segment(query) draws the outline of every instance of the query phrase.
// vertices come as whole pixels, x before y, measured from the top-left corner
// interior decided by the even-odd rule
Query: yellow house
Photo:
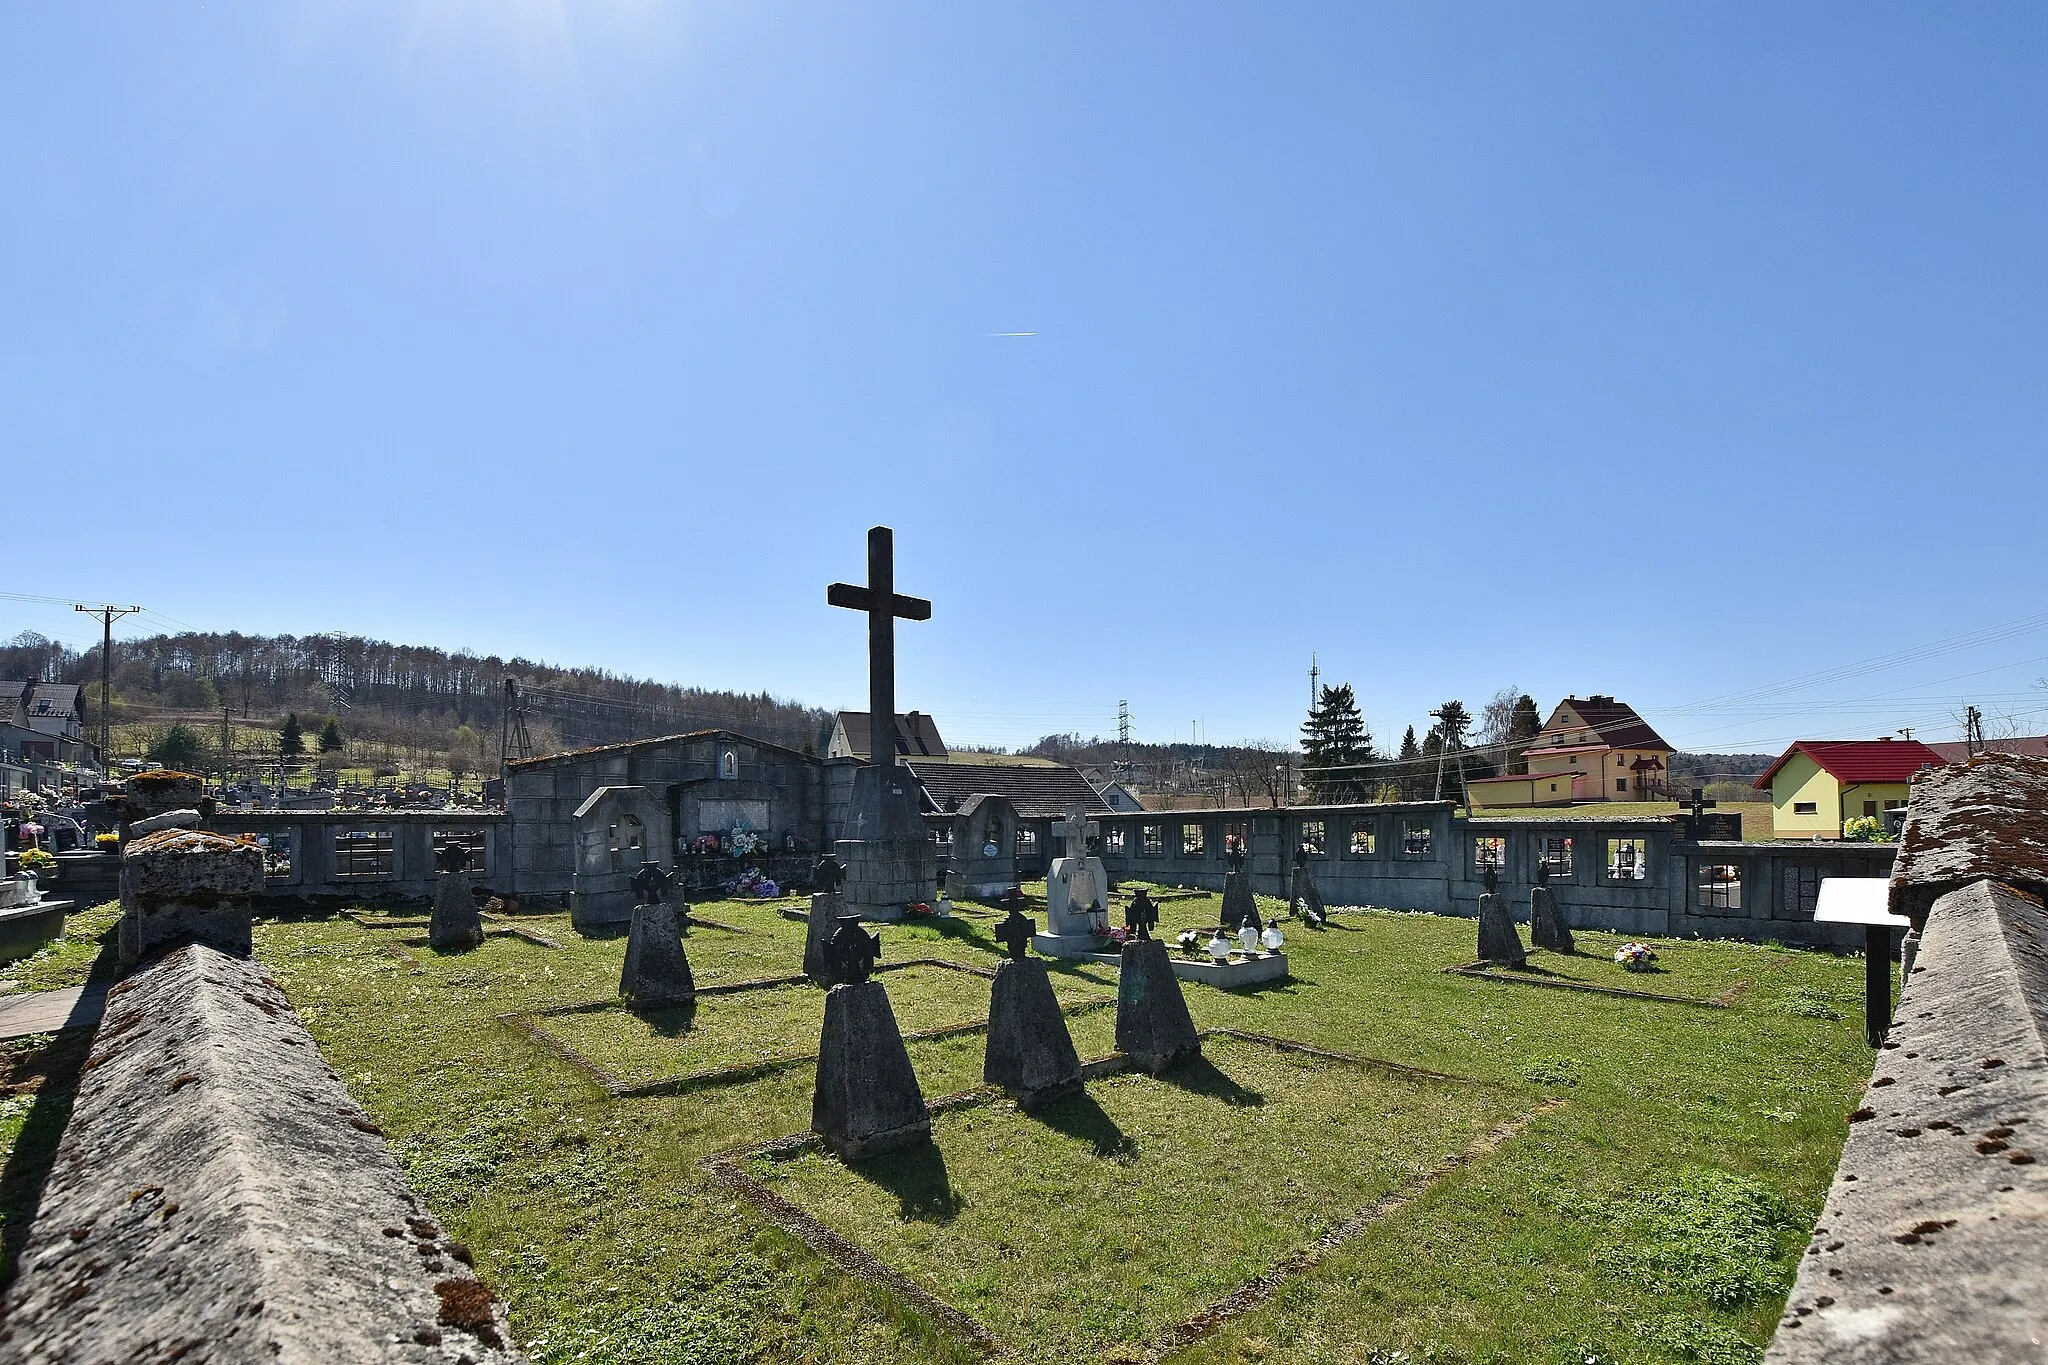
[[[1782,839],[1840,839],[1846,820],[1862,816],[1879,816],[1886,810],[1906,805],[1913,776],[1924,767],[1944,765],[1944,758],[1926,745],[1915,741],[1884,738],[1867,741],[1796,741],[1753,785],[1772,794],[1774,837]]]
[[[1608,696],[1596,695],[1586,698],[1566,697],[1524,752],[1527,772],[1469,781],[1471,809],[1564,804],[1574,801],[1623,801],[1660,799],[1664,794],[1665,778],[1672,749],[1631,707]]]

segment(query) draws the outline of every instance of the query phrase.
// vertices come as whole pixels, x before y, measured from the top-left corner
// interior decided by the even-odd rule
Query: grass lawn
[[[1541,820],[1587,820],[1629,818],[1649,818],[1673,815],[1686,808],[1673,801],[1643,801],[1639,802],[1601,802],[1537,809],[1485,809],[1475,812],[1459,811],[1480,818],[1507,818]],[[1753,802],[1722,802],[1714,808],[1718,813],[1740,812],[1743,836],[1745,841],[1770,841],[1773,837],[1773,806],[1769,800]]]
[[[818,1154],[743,1163],[766,1187],[990,1330],[1023,1360],[1141,1359],[1163,1342],[1185,1361],[1752,1362],[1769,1334],[1871,1065],[1859,1033],[1860,961],[1743,944],[1658,941],[1664,973],[1632,977],[1606,959],[1611,935],[1584,933],[1582,959],[1536,955],[1539,968],[1603,985],[1709,997],[1744,982],[1726,1010],[1534,988],[1445,973],[1475,956],[1471,920],[1366,911],[1320,935],[1289,925],[1293,981],[1243,994],[1186,986],[1196,1022],[1472,1078],[1461,1085],[1214,1036],[1201,1066],[1162,1079],[1120,1074],[1035,1117],[1001,1100],[937,1115],[932,1148],[848,1167]],[[971,1361],[980,1353],[950,1328],[826,1260],[708,1175],[703,1159],[807,1128],[813,1071],[804,1063],[674,1095],[612,1100],[590,1075],[498,1016],[611,996],[625,941],[580,939],[559,916],[520,916],[564,948],[498,938],[471,954],[442,956],[404,942],[417,934],[332,917],[260,922],[256,947],[356,1099],[376,1118],[437,1217],[475,1250],[479,1272],[509,1300],[516,1334],[543,1365],[741,1361]],[[708,1058],[815,1049],[819,995],[801,987],[706,997],[685,1026],[612,1008],[540,1021],[633,1077],[681,1074]],[[741,931],[694,930],[689,951],[700,984],[795,972],[804,928],[757,903],[698,908]],[[882,975],[906,1030],[985,1015],[985,980],[920,966]],[[1394,1191],[1400,1197],[1211,1334],[1171,1335],[1180,1323]],[[882,928],[885,962],[929,957],[992,967],[992,918]],[[910,1044],[927,1098],[978,1085],[983,1037],[972,1033]],[[1054,967],[1063,1000],[1113,992],[1113,969]],[[1110,1050],[1115,1011],[1097,1008],[1070,1021],[1084,1057]],[[1165,903],[1162,931],[1216,923],[1215,897]],[[1517,1134],[1453,1169],[1437,1165],[1506,1121]]]

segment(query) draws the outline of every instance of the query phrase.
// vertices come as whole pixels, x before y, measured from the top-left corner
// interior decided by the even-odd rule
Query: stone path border
[[[712,1178],[857,1281],[896,1296],[920,1314],[941,1322],[989,1356],[1010,1355],[1009,1347],[979,1320],[946,1302],[748,1174],[743,1164],[755,1158],[790,1161],[820,1148],[815,1134],[803,1133],[714,1153],[699,1160]],[[1189,1345],[1272,1298],[1285,1281],[1315,1265],[1344,1242],[1413,1201],[1442,1178],[1501,1147],[1541,1115],[1568,1103],[1555,1097],[1495,1127],[1463,1151],[1446,1157],[1402,1186],[1355,1212],[1330,1232],[1290,1254],[1228,1296],[1171,1328],[1144,1352],[1144,1361],[1154,1362]],[[1484,1085],[1474,1078],[1427,1070],[1381,1059],[1326,1050],[1272,1036],[1224,1028],[1200,1029],[1202,1039],[1224,1037],[1276,1049],[1438,1082]],[[938,1098],[926,1104],[933,1115],[1006,1099],[999,1086],[980,1086]],[[1129,1069],[1129,1060],[1121,1053],[1114,1052],[1083,1062],[1083,1081],[1093,1081]]]
[[[1527,1112],[1502,1122],[1461,1152],[1447,1156],[1400,1187],[1358,1210],[1332,1230],[1275,1263],[1271,1268],[1216,1303],[1180,1323],[1144,1348],[1143,1360],[1149,1365],[1211,1334],[1231,1320],[1244,1315],[1269,1301],[1287,1280],[1317,1265],[1344,1243],[1415,1200],[1441,1179],[1499,1149],[1541,1116],[1568,1103],[1564,1098],[1551,1098]]]
[[[497,1018],[594,1078],[610,1098],[619,1099],[672,1095],[708,1086],[734,1083],[818,1060],[816,1051],[784,1053],[647,1082],[631,1083],[534,1022],[539,1017],[632,1009],[630,1002],[616,999],[580,1002],[501,1014]],[[697,988],[697,996],[731,994],[759,989],[808,984],[809,977],[799,976],[760,978]],[[904,1043],[935,1040],[983,1031],[989,1026],[986,1017],[903,1034]],[[993,971],[943,959],[912,959],[876,967],[876,973],[918,966],[937,967],[992,979]],[[1069,1018],[1115,1005],[1114,997],[1103,995],[1062,1007],[1062,1013]]]

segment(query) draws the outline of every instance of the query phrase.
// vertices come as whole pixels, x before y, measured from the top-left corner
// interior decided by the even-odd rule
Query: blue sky
[[[2048,610],[2034,525],[2048,502],[2043,452],[2048,10],[2024,5],[709,5],[509,0],[13,6],[0,15],[0,443],[9,453],[10,589],[146,603],[138,629],[339,630],[852,706],[865,700],[860,620],[823,604],[827,581],[860,576],[866,526],[897,528],[900,588],[934,599],[932,622],[903,627],[900,702],[936,713],[949,739],[1019,744],[1053,730],[1109,731],[1127,698],[1141,739],[1293,737],[1314,651],[1388,741],[1446,696],[1610,692],[1637,703],[1680,747],[1778,749],[1791,737],[1944,732],[1963,699],[2048,731]],[[0,600],[0,628],[87,639],[72,612]]]

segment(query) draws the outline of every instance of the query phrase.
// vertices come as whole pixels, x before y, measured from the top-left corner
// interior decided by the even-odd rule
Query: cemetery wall
[[[1891,886],[1890,909],[1910,922],[1919,941],[1868,1087],[1851,1118],[1841,1160],[1766,1359],[1776,1365],[1875,1365],[1879,1362],[2037,1360],[2048,1329],[2048,1169],[2040,1127],[2048,1100],[2048,986],[2048,760],[2001,754],[1935,770],[1914,784]]]
[[[1887,876],[1894,852],[1892,845],[1689,841],[1679,823],[1664,817],[1557,820],[1458,817],[1450,801],[1366,805],[1137,813],[1100,816],[1104,862],[1112,876],[1219,890],[1223,884],[1225,838],[1242,833],[1254,891],[1281,898],[1290,895],[1294,850],[1303,847],[1319,893],[1329,905],[1361,905],[1476,917],[1487,859],[1497,862],[1501,882],[1522,917],[1539,860],[1550,863],[1550,885],[1571,925],[1633,934],[1755,939],[1849,948],[1861,942],[1855,929],[1812,922],[1819,881],[1826,876]]]
[[[432,900],[437,872],[434,859],[441,842],[458,837],[472,849],[470,875],[482,887],[503,887],[511,854],[510,821],[504,812],[457,808],[441,810],[333,811],[219,811],[206,828],[228,835],[252,835],[266,842],[264,899],[339,900],[371,903],[404,900]]]
[[[0,1361],[193,1361],[305,1364],[332,1360],[507,1365],[524,1358],[509,1345],[504,1310],[468,1268],[469,1253],[445,1236],[410,1189],[377,1128],[350,1098],[282,994],[257,963],[194,944],[145,965],[112,989],[0,1318]]]

